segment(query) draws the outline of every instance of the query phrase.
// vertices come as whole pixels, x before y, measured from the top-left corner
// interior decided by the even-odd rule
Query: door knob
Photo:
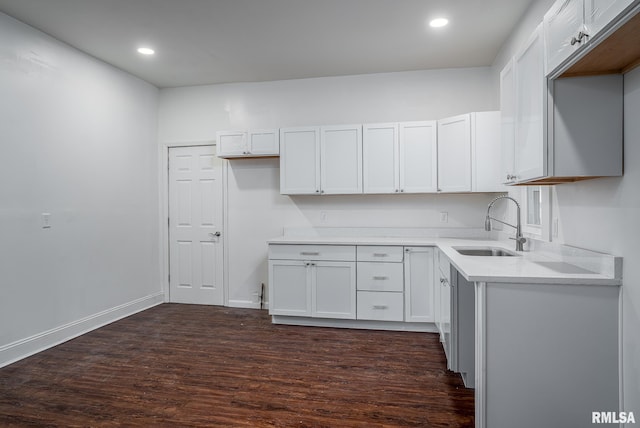
[[[209,233],[210,238],[216,238],[221,236],[221,233],[218,231],[214,232],[216,233]]]

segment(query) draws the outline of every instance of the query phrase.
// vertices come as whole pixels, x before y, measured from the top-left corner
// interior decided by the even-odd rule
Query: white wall
[[[637,187],[640,182],[640,78],[640,68],[625,75],[624,160],[624,176],[620,178],[594,179],[576,183],[553,186],[551,190],[551,216],[558,219],[559,227],[558,236],[552,239],[556,242],[611,254],[623,257],[622,317],[623,347],[622,357],[623,379],[623,411],[633,411],[637,416],[640,412],[640,335],[637,330],[640,323],[640,267],[637,261],[640,257],[640,247],[637,240],[640,235],[640,194]],[[500,71],[542,19],[545,12],[553,4],[553,0],[540,0],[534,2],[509,40],[503,47],[493,66],[494,81],[498,83]],[[510,192],[512,196],[520,198],[520,189]]]
[[[157,301],[161,290],[158,237],[157,144],[156,140],[158,89],[77,51],[5,15],[0,12],[0,289],[0,365],[99,324]],[[40,214],[51,213],[51,229],[42,229]]]
[[[161,145],[173,142],[214,140],[217,130],[251,128],[437,119],[467,112],[491,110],[497,108],[497,91],[492,82],[490,68],[439,70],[254,83],[204,86],[160,90],[159,137]],[[279,168],[278,159],[228,160],[228,229],[225,234],[229,247],[229,299],[232,306],[256,307],[258,303],[257,293],[262,282],[267,283],[267,239],[281,235],[284,227],[482,227],[486,208],[492,195],[418,195],[291,197],[279,195]],[[439,222],[439,211],[449,212],[449,222],[445,224]]]

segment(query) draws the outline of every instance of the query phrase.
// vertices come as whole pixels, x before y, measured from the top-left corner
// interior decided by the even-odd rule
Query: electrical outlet
[[[440,212],[440,222],[443,223],[447,223],[448,221],[448,212]]]
[[[320,218],[322,223],[326,223],[327,221],[328,216],[326,211],[322,211],[320,214]]]

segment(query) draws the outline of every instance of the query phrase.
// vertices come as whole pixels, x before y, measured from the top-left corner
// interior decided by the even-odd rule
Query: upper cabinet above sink
[[[520,185],[559,184],[594,178],[623,176],[623,73],[640,63],[640,0],[558,0],[546,14],[545,19],[502,71],[500,78],[501,87],[503,174],[505,184]]]
[[[622,73],[637,65],[640,58],[640,19],[637,13],[640,2],[636,0],[558,0],[544,16],[544,30],[547,48],[545,75],[554,77],[561,76],[563,77],[609,73]]]

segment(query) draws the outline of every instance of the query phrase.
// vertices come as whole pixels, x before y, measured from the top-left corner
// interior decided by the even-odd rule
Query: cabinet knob
[[[585,33],[581,31],[580,31],[576,37],[572,37],[571,42],[571,44],[572,46],[578,43],[581,43],[585,37],[587,37],[589,36]]]
[[[320,190],[317,190],[314,192],[319,193],[320,193]]]
[[[399,189],[395,189],[396,194],[398,191],[399,193]]]
[[[319,192],[323,194],[326,192],[323,190],[322,190]]]
[[[404,192],[404,189],[401,189],[400,192]]]

